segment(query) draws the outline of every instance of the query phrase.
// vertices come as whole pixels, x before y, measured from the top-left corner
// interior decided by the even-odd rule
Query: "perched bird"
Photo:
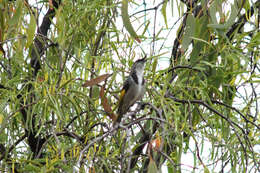
[[[126,80],[123,85],[123,88],[120,95],[119,101],[119,105],[117,113],[118,114],[116,122],[120,123],[121,120],[123,116],[134,103],[142,98],[145,92],[145,87],[144,82],[145,84],[144,75],[144,71],[146,59],[146,55],[145,57],[136,61],[132,66],[130,74]]]

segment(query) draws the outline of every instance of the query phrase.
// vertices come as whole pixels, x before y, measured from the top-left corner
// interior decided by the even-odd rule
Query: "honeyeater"
[[[123,85],[123,89],[121,91],[119,101],[119,105],[117,113],[117,118],[116,122],[120,123],[121,120],[123,116],[136,101],[140,100],[143,96],[145,92],[145,88],[144,71],[146,59],[146,55],[144,58],[140,59],[135,62],[134,63],[131,69],[130,75],[128,76]]]

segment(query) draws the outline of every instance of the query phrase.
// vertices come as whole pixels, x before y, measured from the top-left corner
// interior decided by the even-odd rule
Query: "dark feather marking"
[[[128,91],[129,87],[129,82],[130,81],[126,80],[123,87],[123,90],[125,90],[125,92]]]
[[[131,75],[136,84],[138,84],[138,78],[135,71],[131,74]]]

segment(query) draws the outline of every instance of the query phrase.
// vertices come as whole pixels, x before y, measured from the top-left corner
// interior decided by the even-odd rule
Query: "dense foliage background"
[[[259,30],[260,16],[260,2],[248,0],[220,1],[194,0],[127,1],[97,0],[51,0],[33,1],[21,0],[13,1],[1,0],[0,5],[0,153],[1,172],[147,172],[151,173],[160,171],[177,172],[260,172],[260,117],[259,113],[260,81],[260,34]],[[116,115],[116,106],[120,89],[134,61],[146,55],[148,59],[145,70],[146,88],[145,97],[124,116],[121,126],[112,126]]]

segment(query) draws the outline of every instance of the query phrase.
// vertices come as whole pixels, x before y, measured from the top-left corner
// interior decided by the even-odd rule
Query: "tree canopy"
[[[20,0],[2,0],[0,4],[0,161],[0,172],[146,172],[150,173],[167,171],[172,172],[260,172],[260,115],[259,111],[260,85],[260,31],[260,1],[242,0],[227,1],[187,0],[133,1],[123,0],[119,1],[105,0],[44,0],[40,1]],[[133,106],[123,118],[120,126],[114,126],[120,91],[134,61],[147,55],[145,71],[145,82],[146,92],[144,98]]]

